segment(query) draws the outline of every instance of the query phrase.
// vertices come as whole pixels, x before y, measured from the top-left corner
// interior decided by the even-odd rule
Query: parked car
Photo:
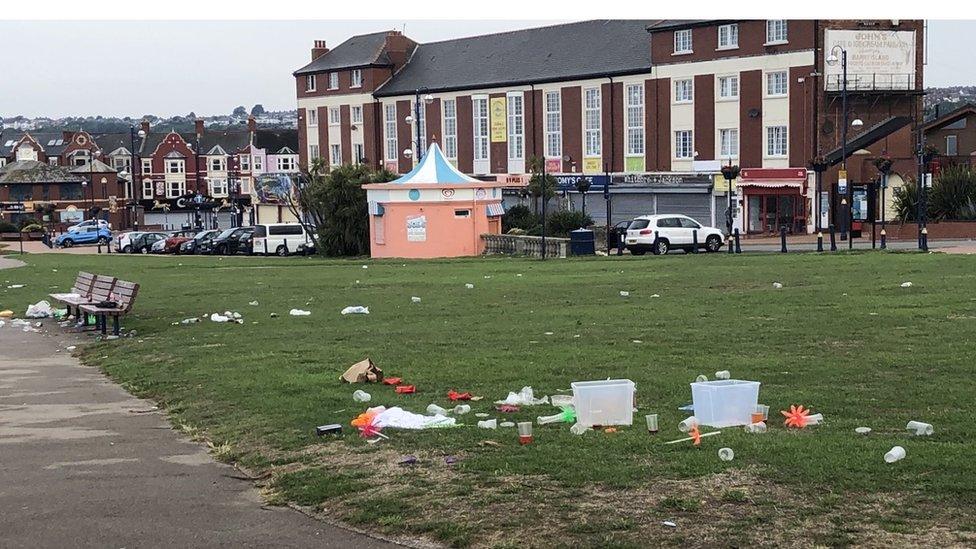
[[[79,223],[68,227],[67,231],[70,232],[90,227],[96,227],[103,228],[111,230],[111,226],[109,222],[105,220],[101,219],[89,219],[83,221]]]
[[[628,228],[633,220],[626,220],[617,223],[612,227],[608,236],[608,240],[609,248],[614,249],[626,240],[626,236]]]
[[[68,248],[78,244],[96,244],[109,245],[112,239],[111,231],[107,228],[102,228],[94,226],[90,226],[67,232],[58,236],[53,243],[57,246]]]
[[[279,224],[259,224],[254,226],[252,245],[254,253],[263,255],[274,254],[280,256],[284,256],[294,253],[299,253],[303,254],[314,248],[313,241],[307,233],[303,225],[296,223],[281,223]]]
[[[139,234],[131,239],[130,249],[131,253],[149,253],[153,245],[159,240],[163,240],[169,236],[167,233],[159,232],[145,232]]]
[[[721,248],[725,233],[716,228],[703,226],[692,218],[683,215],[667,214],[641,216],[634,219],[628,227],[626,239],[626,247],[635,255],[642,255],[649,251],[655,254],[666,254],[670,249],[679,248],[688,251],[692,251],[694,239],[694,231],[697,230],[698,247],[710,252],[718,252]],[[655,231],[657,231],[657,242],[655,247]]]
[[[180,253],[180,247],[183,243],[193,239],[198,231],[192,230],[174,231],[165,241],[162,253]]]
[[[240,253],[250,253],[251,236],[254,230],[254,227],[236,227],[238,228],[227,229],[215,238],[210,245],[210,253],[221,255],[235,254]]]
[[[211,241],[222,232],[218,230],[206,230],[198,233],[192,238],[185,241],[180,244],[179,251],[180,254],[190,254],[201,253],[202,243],[206,240],[208,248]]]
[[[164,238],[158,240],[152,243],[150,247],[150,253],[159,254],[163,253],[166,243],[166,239],[171,235],[167,234]]]
[[[132,253],[132,240],[140,235],[145,234],[143,231],[131,231],[129,232],[121,233],[116,238],[116,244],[117,252],[128,253]]]

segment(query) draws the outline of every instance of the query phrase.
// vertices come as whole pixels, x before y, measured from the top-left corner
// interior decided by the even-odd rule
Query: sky
[[[137,117],[151,113],[159,116],[184,115],[192,111],[199,115],[229,114],[236,106],[260,103],[268,110],[295,108],[295,86],[291,72],[309,62],[312,40],[325,39],[331,48],[352,35],[398,28],[420,43],[562,22],[531,20],[491,21],[370,21],[179,21],[89,22],[45,21],[0,21],[0,34],[9,48],[4,57],[4,76],[0,78],[0,116],[67,116],[92,115]],[[966,45],[976,30],[976,21],[929,21],[928,52],[925,80],[927,86],[976,85],[976,66]]]

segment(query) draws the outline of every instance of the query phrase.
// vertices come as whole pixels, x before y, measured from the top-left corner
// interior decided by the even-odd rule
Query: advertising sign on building
[[[490,139],[492,143],[507,142],[507,106],[505,97],[490,98]]]
[[[600,157],[591,157],[587,158],[584,158],[583,167],[583,173],[598,173],[604,170],[602,164]]]
[[[406,217],[407,233],[407,240],[411,242],[425,242],[427,234],[427,223],[425,215],[411,215]]]
[[[825,85],[828,90],[840,89],[843,68],[841,61],[833,64],[826,63],[826,59],[832,54],[841,59],[841,47],[847,51],[848,89],[910,89],[914,87],[916,62],[916,36],[914,31],[862,30],[839,30],[829,29],[825,31],[824,50],[824,63]]]

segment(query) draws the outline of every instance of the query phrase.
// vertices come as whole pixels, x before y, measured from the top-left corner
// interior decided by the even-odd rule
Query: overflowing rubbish
[[[356,390],[353,394],[353,400],[356,402],[369,402],[371,399],[371,395],[361,390]]]
[[[731,448],[725,447],[718,450],[718,456],[721,461],[732,461],[734,458],[734,452]]]
[[[510,392],[504,400],[496,401],[496,404],[503,405],[539,405],[549,403],[549,397],[535,398],[533,390],[531,386],[525,386],[518,392]]]
[[[47,318],[53,316],[53,309],[48,301],[43,300],[28,306],[25,315],[26,318]]]
[[[884,461],[887,463],[893,463],[898,461],[902,459],[906,456],[906,452],[904,448],[900,446],[893,446],[884,456]]]
[[[931,436],[934,432],[934,427],[930,424],[917,421],[909,421],[907,424],[906,429],[913,432],[917,436]]]
[[[913,283],[909,281],[905,281],[907,282],[903,282],[900,286],[903,288],[908,288],[913,286]]]
[[[868,434],[873,430],[869,427],[858,427],[854,429],[855,433],[863,435],[867,435]]]
[[[577,382],[570,383],[573,390],[573,398],[578,423],[587,426],[600,425],[604,426],[623,425],[631,425],[633,421],[633,408],[635,385],[631,380],[626,379]]]
[[[414,303],[421,303],[421,301],[422,301],[420,297],[413,296],[412,298],[411,296],[411,302]]]
[[[350,383],[362,383],[383,381],[383,374],[381,369],[375,365],[371,359],[367,358],[350,366],[345,373],[340,376],[340,381]]]
[[[757,423],[752,423],[745,426],[744,429],[746,433],[757,434],[765,433],[767,430],[767,426],[765,422],[755,422]]]
[[[783,288],[783,284],[778,282],[773,282],[773,288],[778,289],[779,289]]]
[[[311,315],[311,312],[307,310],[297,309],[298,308],[294,308],[289,311],[290,316],[307,316]],[[344,311],[343,314],[347,314]]]
[[[416,392],[416,389],[414,385],[399,385],[395,387],[395,392],[398,394],[412,394]]]
[[[715,372],[714,376],[716,380],[726,380],[730,379],[731,375],[729,370],[721,370],[723,371],[719,371]]]
[[[349,306],[344,308],[339,312],[343,315],[356,314],[369,314],[369,308],[362,306]]]
[[[815,425],[821,422],[823,418],[822,414],[817,414],[811,415],[809,409],[805,409],[802,405],[791,405],[789,411],[781,410],[781,414],[786,418],[784,422],[785,426],[800,429],[804,428],[808,425]]]
[[[647,429],[649,434],[658,434],[659,430],[658,414],[649,414],[645,416]]]
[[[496,429],[498,426],[496,419],[491,419],[489,420],[477,421],[477,425],[479,428],[490,429]]]
[[[530,444],[533,440],[533,424],[530,422],[520,422],[517,424],[518,432],[518,437],[520,445],[525,445]]]
[[[577,417],[575,410],[570,407],[566,407],[559,413],[548,416],[537,416],[537,424],[542,425],[553,423],[576,423]]]
[[[339,424],[329,424],[316,427],[316,432],[315,430],[317,436],[332,435],[337,435],[342,433],[342,426]]]
[[[697,382],[691,384],[694,413],[700,425],[715,427],[725,427],[746,425],[752,422],[752,414],[756,409],[760,387],[760,382],[737,380],[719,380],[715,381]]]

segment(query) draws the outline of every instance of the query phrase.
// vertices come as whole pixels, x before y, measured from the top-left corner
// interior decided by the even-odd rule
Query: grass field
[[[0,306],[21,311],[57,286],[67,288],[78,269],[110,274],[143,284],[134,316],[124,323],[136,336],[93,344],[83,350],[83,360],[99,366],[134,393],[160,401],[178,427],[213,444],[216,456],[263,476],[269,501],[304,505],[325,517],[400,539],[430,539],[457,546],[836,545],[970,545],[976,542],[976,385],[973,358],[976,322],[976,257],[896,254],[701,256],[548,261],[493,259],[417,262],[321,260],[315,259],[82,256],[28,256],[29,266],[0,274],[2,279],[28,287],[0,292]],[[478,430],[474,415],[462,416],[465,428],[419,432],[387,431],[390,439],[371,446],[349,431],[340,440],[315,438],[315,425],[348,422],[365,408],[350,398],[354,387],[337,382],[345,368],[368,355],[388,374],[418,385],[417,395],[396,395],[389,386],[368,386],[373,402],[421,411],[431,402],[447,406],[446,391],[456,389],[484,396],[473,411],[489,411],[492,401],[529,384],[541,395],[565,392],[575,380],[627,378],[637,383],[638,422],[615,433],[570,434],[567,426],[536,427],[536,443],[519,447],[514,429]],[[701,449],[662,442],[682,436],[677,430],[694,376],[727,369],[737,378],[762,381],[760,400],[774,411],[801,403],[825,415],[826,424],[795,432],[775,419],[766,435],[748,435],[736,428],[703,440]],[[187,317],[228,310],[242,312],[245,324],[170,325]],[[910,438],[903,427],[911,418],[934,424],[933,437]],[[662,434],[651,437],[641,423],[644,413],[659,413]],[[908,458],[889,466],[881,456],[894,445],[905,446]],[[556,411],[542,406],[511,415],[516,422]],[[338,314],[347,305],[368,305],[369,316]],[[717,449],[733,447],[736,460],[720,462]],[[408,453],[420,458],[414,467],[396,465]],[[290,317],[291,307],[312,310],[311,317]],[[874,429],[866,438],[853,432],[859,425]]]

